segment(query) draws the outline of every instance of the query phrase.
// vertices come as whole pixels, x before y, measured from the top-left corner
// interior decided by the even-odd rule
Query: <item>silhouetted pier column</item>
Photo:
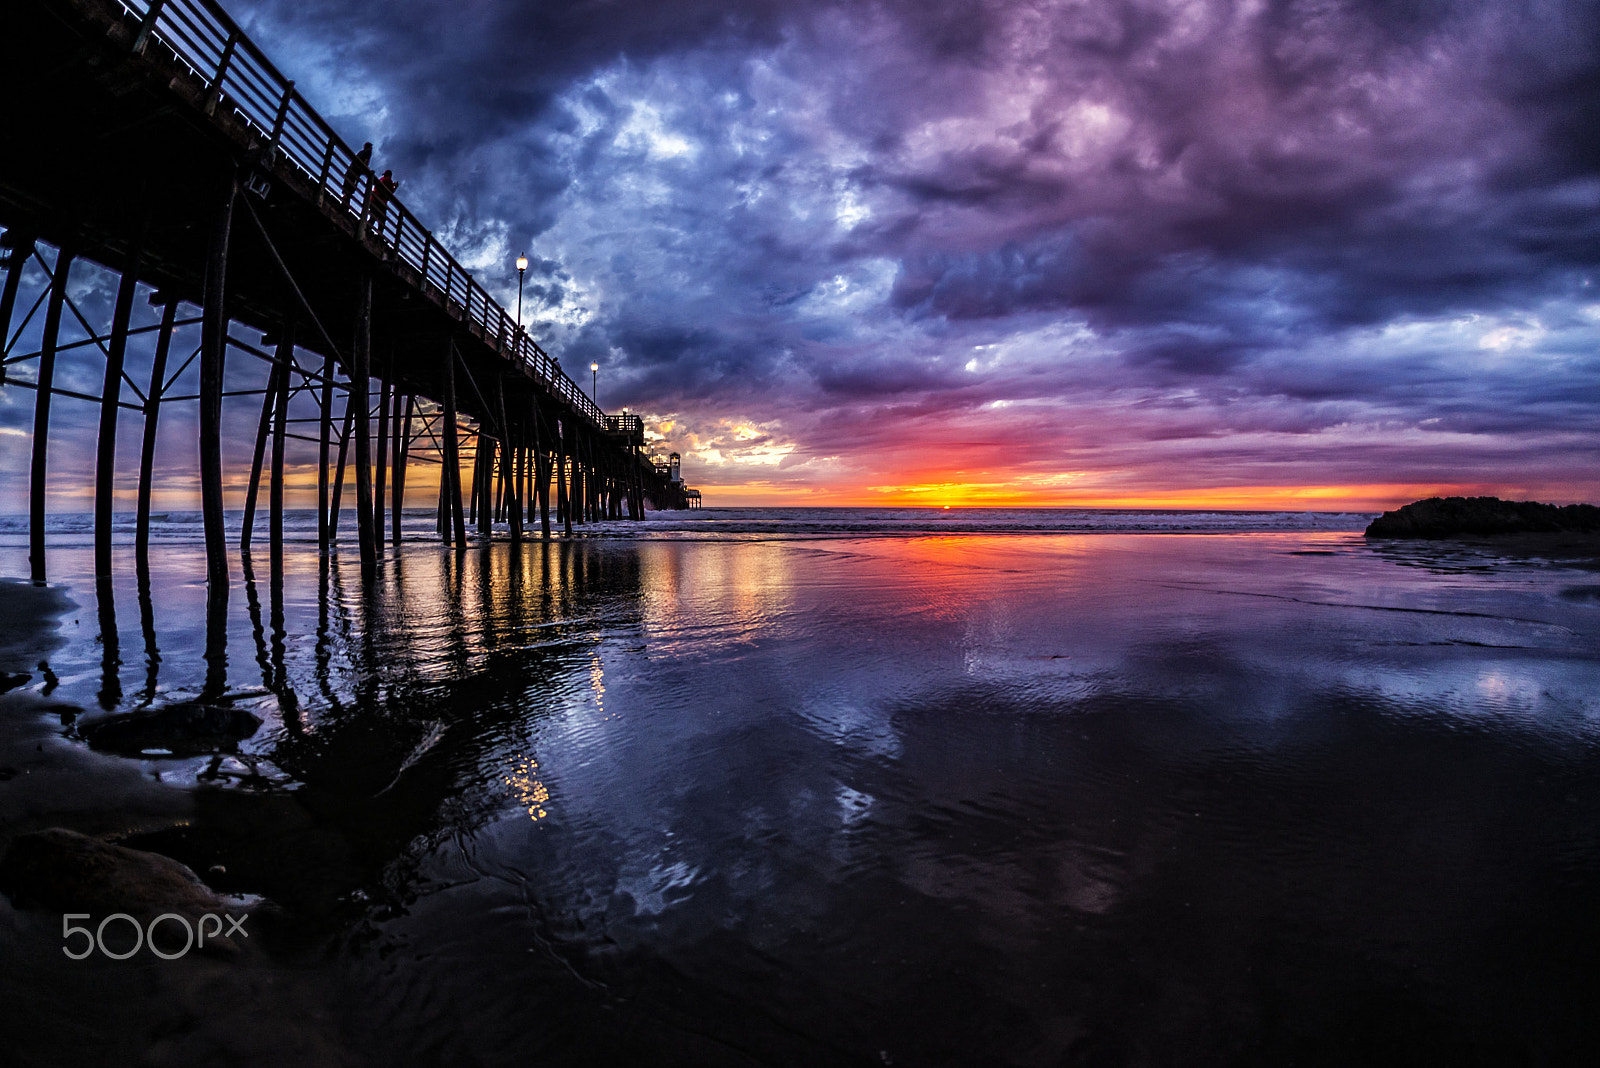
[[[328,539],[330,548],[336,543],[340,514],[342,492],[355,412],[352,399],[347,397],[337,456],[337,461],[332,484],[331,497],[328,513]]]
[[[120,641],[116,618],[113,586],[109,574],[97,575],[96,584],[97,613],[101,648],[101,685],[97,698],[101,709],[113,710],[122,702],[122,689],[120,681]]]
[[[499,498],[504,501],[504,509],[510,537],[513,542],[522,541],[521,510],[518,481],[519,434],[508,421],[503,380],[496,386],[500,420],[504,435],[499,468],[501,493]]]
[[[475,455],[474,469],[478,479],[477,499],[478,533],[484,539],[491,538],[495,504],[492,489],[496,457],[499,450],[499,442],[497,438],[487,435],[480,424]]]
[[[442,477],[449,480],[448,490],[443,487],[449,512],[447,523],[450,530],[447,540],[452,540],[456,549],[464,549],[466,545],[465,524],[462,501],[458,438],[455,380],[455,351],[453,342],[447,345],[443,419],[445,472]],[[480,434],[479,445],[480,452],[482,439]]]
[[[392,386],[388,379],[380,379],[378,395],[378,429],[376,446],[374,496],[372,506],[372,517],[375,553],[381,555],[383,551],[385,524],[385,497],[390,424],[389,405]]]
[[[332,396],[335,364],[332,352],[325,355],[322,371],[323,379],[319,404],[318,530],[319,552],[325,556],[330,550],[331,533],[329,460],[332,429]]]
[[[54,370],[62,311],[65,303],[67,281],[75,254],[68,246],[59,250],[52,277],[38,367],[30,476],[30,561],[32,582],[43,583],[46,578],[45,513],[48,445]]]
[[[178,302],[176,298],[168,298],[164,304],[144,412],[144,423],[139,476],[137,510],[135,527],[136,565],[142,572],[147,571],[153,466],[160,406],[164,391],[166,367],[171,344]]]
[[[369,381],[370,365],[372,298],[372,278],[365,274],[358,283],[359,297],[349,398],[355,414],[355,468],[359,551],[364,570],[375,566],[377,553],[373,523],[373,499]]]
[[[562,421],[560,440],[561,445],[557,463],[558,502],[564,533],[570,536],[573,532],[573,504],[572,489],[575,472],[571,469],[576,466],[571,462],[571,449],[572,431],[567,420]]]
[[[284,517],[284,478],[287,412],[289,396],[290,368],[293,362],[294,332],[292,325],[286,325],[278,345],[276,369],[279,373],[273,397],[273,454],[271,474],[269,506],[270,510],[269,527],[270,575],[274,584],[281,585],[283,565]]]
[[[4,247],[9,250],[6,280],[0,288],[0,359],[7,355],[10,342],[10,324],[14,311],[19,284],[24,268],[33,255],[35,244],[33,237],[13,229],[6,232]],[[5,382],[6,372],[4,363],[0,361],[0,385]]]
[[[534,478],[540,518],[542,540],[551,540],[550,493],[551,461],[553,457],[553,443],[550,437],[545,413],[537,401],[534,405],[535,427],[535,467]]]
[[[221,436],[221,416],[226,344],[225,286],[232,215],[237,192],[237,178],[230,173],[225,183],[225,193],[213,223],[205,269],[200,367],[199,455],[202,508],[210,596],[226,603],[229,572],[225,539]]]
[[[274,364],[269,373],[267,385],[263,393],[262,404],[255,437],[250,477],[247,486],[241,533],[241,551],[248,553],[252,541],[254,520],[257,507],[260,481],[279,382],[285,371],[281,366]]]
[[[394,415],[396,428],[393,443],[392,470],[392,504],[391,515],[392,543],[397,546],[401,544],[404,486],[409,455],[410,432],[415,397],[411,393],[405,396],[402,416],[402,398],[397,390],[394,397]]]
[[[95,572],[98,577],[110,576],[112,570],[111,557],[117,422],[120,409],[120,393],[126,354],[128,331],[142,257],[143,227],[141,223],[120,279],[106,355],[106,364],[102,390],[99,432],[97,448],[94,522]]]

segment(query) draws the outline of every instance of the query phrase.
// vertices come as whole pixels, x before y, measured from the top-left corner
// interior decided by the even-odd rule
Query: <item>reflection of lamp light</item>
[[[591,398],[597,405],[597,380],[598,362],[591,362],[592,381]]]
[[[522,298],[524,274],[529,262],[526,255],[521,255],[515,261],[518,272],[519,287],[518,292],[517,318],[519,333],[522,328]]]

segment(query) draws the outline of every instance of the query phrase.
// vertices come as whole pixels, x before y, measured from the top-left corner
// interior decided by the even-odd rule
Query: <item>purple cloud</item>
[[[1107,486],[1352,485],[1448,482],[1553,487],[1594,498],[1600,483],[1571,460],[1595,449],[1600,388],[1600,9],[1586,2],[1113,2],[619,3],[237,0],[235,14],[352,142],[370,138],[406,183],[407,201],[494,287],[513,295],[512,256],[533,253],[524,301],[537,334],[570,364],[600,362],[600,402],[672,417],[664,445],[684,452],[694,478],[722,485],[861,486],[911,478],[935,450],[981,451],[991,472],[1097,472]]]

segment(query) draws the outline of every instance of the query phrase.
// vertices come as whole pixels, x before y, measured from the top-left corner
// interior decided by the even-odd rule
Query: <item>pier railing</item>
[[[446,250],[397,197],[374,198],[374,173],[295,89],[221,7],[211,0],[116,0],[139,26],[134,49],[148,49],[153,40],[164,46],[207,87],[205,105],[209,114],[224,108],[258,131],[274,163],[287,162],[358,223],[358,231],[419,273],[424,284],[458,307],[462,318],[477,325],[485,342],[505,357],[526,367],[558,396],[603,429],[610,424],[605,413]]]

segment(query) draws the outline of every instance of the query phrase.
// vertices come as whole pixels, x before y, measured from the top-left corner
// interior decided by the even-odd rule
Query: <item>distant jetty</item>
[[[1406,538],[1439,539],[1456,537],[1528,534],[1600,534],[1600,507],[1584,504],[1561,506],[1528,501],[1508,501],[1493,497],[1434,497],[1412,503],[1378,517],[1366,529],[1365,536],[1371,538]]]

